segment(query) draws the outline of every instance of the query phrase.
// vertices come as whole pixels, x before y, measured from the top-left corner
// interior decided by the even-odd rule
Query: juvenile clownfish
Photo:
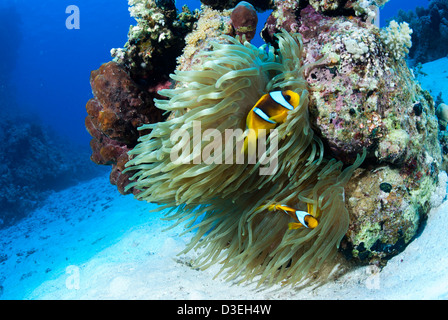
[[[318,226],[318,221],[315,216],[312,215],[313,209],[313,205],[308,203],[307,208],[308,212],[297,210],[288,206],[284,205],[272,205],[268,206],[268,211],[274,211],[281,210],[285,212],[289,216],[293,218],[296,222],[292,222],[288,224],[289,230],[298,229],[303,226],[307,228],[313,229]],[[319,210],[316,211],[316,217],[319,213]]]
[[[267,94],[263,95],[249,112],[246,119],[246,129],[252,129],[245,138],[242,152],[247,152],[247,150],[255,150],[255,145],[259,135],[258,129],[265,129],[267,133],[269,129],[274,129],[277,125],[285,122],[288,112],[296,108],[299,104],[300,100],[300,96],[296,93],[290,90],[284,91],[274,91]]]

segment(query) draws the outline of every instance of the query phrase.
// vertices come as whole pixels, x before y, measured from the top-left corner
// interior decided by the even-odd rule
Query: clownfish
[[[274,91],[267,94],[263,95],[249,112],[246,119],[246,129],[250,129],[247,136],[245,138],[242,151],[246,153],[248,149],[255,150],[255,145],[259,135],[258,129],[265,129],[267,133],[269,129],[274,129],[277,125],[285,122],[288,112],[295,109],[299,104],[300,100],[300,96],[296,93],[290,90],[284,91]]]
[[[288,224],[289,230],[298,229],[303,226],[307,228],[313,229],[318,226],[318,221],[315,216],[312,215],[313,209],[313,205],[309,203],[307,205],[307,212],[295,209],[286,205],[272,205],[268,206],[268,211],[274,211],[281,210],[283,211],[297,222],[292,222]],[[319,215],[319,209],[317,209],[316,216]]]

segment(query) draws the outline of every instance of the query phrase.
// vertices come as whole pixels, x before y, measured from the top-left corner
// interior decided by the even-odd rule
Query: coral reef
[[[254,38],[258,21],[258,17],[254,7],[248,2],[242,1],[233,9],[230,17],[232,26],[233,26],[234,34],[239,36],[242,40],[244,35],[246,40],[250,42]]]
[[[187,223],[187,230],[198,229],[187,250],[202,248],[197,264],[204,268],[214,263],[222,263],[230,278],[238,276],[259,281],[296,283],[336,257],[338,247],[348,258],[360,263],[384,264],[388,259],[405,248],[422,230],[428,211],[437,204],[433,196],[436,192],[443,200],[445,179],[442,152],[448,137],[442,137],[440,128],[446,127],[444,105],[439,106],[437,120],[434,102],[429,93],[422,90],[406,64],[405,58],[414,39],[411,23],[392,21],[387,28],[380,29],[372,23],[377,11],[387,0],[310,1],[279,0],[261,4],[274,9],[261,33],[268,46],[257,49],[246,41],[240,42],[231,36],[239,34],[234,1],[210,1],[193,15],[185,11],[190,22],[198,19],[177,52],[175,71],[170,80],[166,71],[156,82],[150,82],[151,66],[159,54],[137,41],[129,41],[125,48],[114,52],[117,71],[108,82],[113,83],[117,73],[126,80],[130,87],[118,85],[103,94],[120,98],[128,109],[128,95],[138,100],[132,112],[107,112],[114,103],[91,100],[88,105],[91,133],[97,141],[93,143],[97,161],[115,164],[112,180],[132,174],[130,185],[124,177],[120,188],[134,192],[139,199],[161,204],[171,209],[167,218]],[[266,176],[257,173],[262,164],[227,163],[215,149],[216,143],[226,144],[222,137],[225,129],[243,130],[247,114],[262,95],[274,90],[293,90],[301,96],[299,107],[290,112],[285,123],[279,125],[278,173]],[[319,224],[314,230],[287,230],[288,216],[268,211],[264,206],[278,203],[302,209],[310,205],[313,215],[318,215]],[[153,48],[155,39],[167,40],[171,37],[159,23],[162,34],[146,26],[149,10],[167,10],[154,5],[154,1],[130,1],[143,29],[131,29],[130,39],[142,39]],[[205,134],[208,139],[193,140],[193,144],[183,141],[180,150],[170,135],[177,132]],[[123,125],[144,110],[148,119],[137,117],[140,133],[136,132],[137,125],[120,127],[113,115],[117,115]],[[169,113],[167,120],[157,120],[157,109]],[[130,127],[133,139],[131,144],[123,139]],[[180,161],[172,161],[172,154],[182,150]],[[248,18],[255,11],[251,9],[244,11]],[[266,152],[258,160],[270,158]],[[155,109],[150,100],[155,97]]]
[[[203,268],[220,261],[229,278],[240,276],[250,280],[259,275],[258,283],[273,282],[297,283],[310,272],[317,272],[322,263],[331,261],[336,257],[338,245],[348,228],[348,214],[344,205],[344,186],[353,171],[364,159],[359,157],[354,165],[342,171],[342,163],[323,157],[323,144],[310,128],[308,113],[308,98],[301,60],[302,46],[301,37],[284,32],[278,36],[280,51],[275,55],[272,48],[265,50],[252,46],[247,41],[241,45],[235,38],[226,37],[230,44],[215,43],[202,62],[202,69],[177,72],[171,77],[179,82],[177,88],[159,91],[170,100],[156,100],[157,107],[173,114],[168,121],[143,126],[142,129],[152,129],[130,153],[133,157],[126,165],[135,173],[129,186],[140,190],[136,198],[163,205],[171,211],[170,219],[182,221],[189,220],[187,226],[198,230],[187,249],[205,248],[194,264]],[[246,116],[261,95],[274,90],[291,90],[301,95],[299,107],[290,112],[285,122],[278,126],[278,169],[267,174],[260,171],[275,152],[271,144],[252,164],[250,160],[239,161],[237,156],[242,147],[232,141],[242,141]],[[272,213],[265,208],[277,203],[297,208],[309,205],[313,215],[319,215],[319,225],[313,229],[288,230],[289,217],[282,212]],[[178,162],[172,158],[181,148],[183,152]],[[201,138],[213,130],[214,140]],[[173,136],[182,133],[180,147]],[[225,152],[216,150],[217,145],[225,146]],[[234,131],[234,138],[228,136],[228,130]]]
[[[0,120],[0,139],[2,143],[2,148],[0,154],[0,229],[10,225],[25,217],[30,211],[38,207],[51,191],[64,188],[103,173],[103,171],[88,160],[88,150],[72,143],[68,140],[61,138],[31,117],[16,115],[21,110],[15,109],[16,116],[3,116]]]
[[[448,1],[444,0],[432,0],[429,4],[428,8],[418,7],[413,11],[407,11],[400,10],[395,20],[399,22],[407,22],[413,31],[412,38],[413,46],[410,48],[409,57],[415,60],[416,63],[423,63],[439,59],[448,55]]]
[[[168,75],[176,68],[176,59],[181,53],[185,45],[185,36],[191,31],[198,15],[193,13],[186,6],[182,7],[182,12],[177,13],[173,0],[160,1],[148,0],[129,0],[129,9],[131,16],[137,20],[137,26],[131,26],[128,35],[128,40],[124,47],[110,50],[114,61],[102,65],[97,71],[93,71],[91,75],[91,85],[94,97],[86,105],[88,115],[85,120],[86,128],[92,136],[91,145],[93,153],[91,158],[94,163],[113,166],[110,176],[111,183],[116,185],[121,193],[125,193],[124,189],[129,182],[129,176],[122,173],[125,164],[128,160],[127,152],[135,146],[140,135],[136,128],[145,123],[161,121],[163,117],[160,111],[153,106],[152,98],[158,97],[157,91],[172,85]]]
[[[162,121],[162,114],[154,107],[151,95],[139,88],[122,66],[112,61],[101,66],[99,70],[92,71],[90,79],[94,97],[88,101],[86,107],[88,115],[85,121],[86,128],[92,136],[91,145],[93,152],[91,159],[97,164],[112,165],[112,170],[110,178],[112,184],[116,184],[120,192],[124,194],[124,188],[129,182],[129,176],[122,173],[125,164],[128,160],[127,152],[135,146],[140,135],[145,133],[136,129],[143,124]]]
[[[147,87],[150,92],[156,93],[160,88],[158,87],[161,83],[165,83],[169,80],[168,74],[174,70],[176,66],[176,59],[180,54],[185,44],[184,40],[187,34],[192,30],[194,23],[197,19],[197,14],[191,13],[188,7],[184,6],[181,13],[177,13],[173,0],[160,1],[150,0],[129,0],[129,9],[131,16],[135,18],[137,22],[137,26],[130,26],[127,43],[125,44],[124,48],[112,49],[111,54],[116,62],[125,66],[131,77],[143,87]]]
[[[441,164],[441,152],[437,137],[437,123],[433,101],[416,83],[403,58],[409,45],[410,31],[404,23],[401,27],[392,22],[391,28],[382,31],[365,20],[369,17],[326,16],[309,6],[300,10],[298,21],[284,20],[290,25],[289,29],[295,29],[303,35],[305,62],[314,66],[308,70],[306,79],[310,86],[311,95],[310,108],[312,125],[325,144],[330,154],[346,163],[351,163],[364,147],[368,149],[368,161],[370,165],[360,188],[366,184],[372,185],[373,191],[351,195],[350,190],[355,190],[356,178],[347,184],[347,199],[352,198],[352,203],[346,203],[352,220],[349,229],[355,232],[347,234],[346,248],[354,248],[353,253],[356,258],[360,257],[357,252],[359,245],[363,248],[362,259],[375,261],[392,256],[405,246],[416,233],[430,207],[427,200],[436,188]],[[379,187],[384,178],[375,172],[383,167],[386,172],[399,166],[398,179],[394,182],[388,182],[394,189],[401,186],[412,193],[404,198],[402,206],[387,208],[386,214],[398,216],[391,225],[378,218],[378,204],[384,194],[379,192]],[[266,35],[279,30],[278,17],[283,7],[278,12],[274,12],[265,27]],[[369,224],[378,227],[379,232],[375,235],[369,231]],[[367,234],[372,237],[369,241],[353,235]],[[383,247],[394,248],[394,250],[375,250]],[[372,201],[358,201],[361,196]],[[293,16],[289,10],[286,17]],[[398,237],[398,231],[404,236]],[[281,26],[286,27],[284,21]]]

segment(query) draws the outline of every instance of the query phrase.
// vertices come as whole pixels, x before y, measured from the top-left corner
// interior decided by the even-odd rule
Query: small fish
[[[318,225],[318,221],[315,216],[312,215],[313,209],[313,205],[309,203],[307,205],[307,210],[308,212],[297,210],[293,208],[286,205],[272,205],[268,206],[268,211],[274,211],[281,210],[283,211],[297,222],[292,222],[288,224],[289,230],[297,229],[303,226],[306,228],[314,229]],[[319,214],[319,209],[317,209],[316,216]]]
[[[300,96],[296,93],[290,90],[284,91],[274,91],[267,94],[263,95],[249,112],[246,119],[246,128],[250,130],[244,141],[243,152],[247,152],[247,150],[255,150],[255,145],[259,135],[258,129],[265,129],[267,133],[269,129],[273,129],[279,124],[285,122],[288,112],[296,108],[299,104],[300,100]]]

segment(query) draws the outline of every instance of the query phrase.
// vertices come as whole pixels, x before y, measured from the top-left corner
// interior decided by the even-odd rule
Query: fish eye
[[[290,95],[285,95],[284,98],[288,101],[290,101],[291,97]]]

